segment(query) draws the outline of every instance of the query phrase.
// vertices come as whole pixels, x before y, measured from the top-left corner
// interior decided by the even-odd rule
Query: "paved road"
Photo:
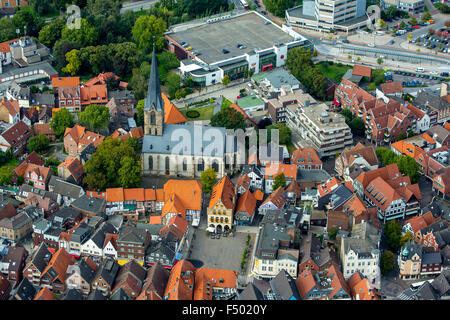
[[[126,2],[122,4],[122,7],[120,11],[121,14],[128,10],[131,10],[135,12],[148,9],[155,4],[159,0],[144,0],[142,1],[130,2]]]

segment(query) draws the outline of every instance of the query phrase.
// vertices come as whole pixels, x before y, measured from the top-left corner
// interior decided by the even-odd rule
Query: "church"
[[[150,78],[144,106],[144,135],[141,158],[142,162],[142,170],[144,175],[161,175],[181,177],[200,177],[201,173],[208,168],[213,168],[220,179],[227,173],[233,173],[237,168],[237,144],[234,134],[228,134],[224,128],[188,124],[182,114],[167,98],[161,91],[155,50],[153,50]]]

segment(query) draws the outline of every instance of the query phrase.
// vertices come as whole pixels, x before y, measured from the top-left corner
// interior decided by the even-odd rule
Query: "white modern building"
[[[195,21],[184,24],[172,26],[165,34],[168,44],[168,50],[175,53],[180,61],[180,70],[185,78],[191,76],[194,82],[201,86],[209,86],[221,82],[224,76],[228,75],[231,80],[241,78],[252,69],[254,74],[285,65],[288,49],[300,46],[312,48],[312,43],[304,37],[287,26],[280,27],[257,12],[253,11],[242,13],[228,13],[224,15]]]

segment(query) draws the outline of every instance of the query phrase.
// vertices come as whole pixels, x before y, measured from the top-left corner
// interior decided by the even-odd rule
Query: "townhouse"
[[[277,176],[283,173],[287,187],[291,182],[296,181],[297,177],[298,168],[296,164],[285,164],[271,163],[265,167],[265,172],[264,176],[265,184],[265,193],[269,194],[275,191],[272,187],[276,176]]]
[[[135,227],[124,225],[122,229],[117,240],[118,256],[118,261],[121,265],[127,262],[132,259],[134,259],[142,265],[144,264],[145,256],[146,251],[151,242],[151,237],[149,233],[145,230],[139,229]]]
[[[99,134],[86,130],[86,128],[77,124],[72,128],[66,128],[64,135],[64,147],[66,152],[71,156],[76,156],[80,154],[88,145],[92,144],[96,148],[98,147],[105,138],[105,137]]]
[[[359,142],[357,145],[350,148],[345,148],[341,154],[336,158],[335,163],[335,170],[339,177],[347,181],[351,181],[355,178],[361,173],[365,171],[373,170],[378,168],[378,160],[374,150],[373,146],[365,146]]]
[[[319,157],[315,149],[311,148],[298,148],[292,153],[291,158],[291,164],[296,164],[299,169],[310,170],[322,170],[322,162]]]
[[[52,256],[48,264],[42,273],[40,277],[41,285],[55,292],[59,293],[63,293],[66,289],[66,285],[65,281],[67,276],[66,272],[69,265],[75,264],[75,258],[69,255],[65,249],[61,248]]]
[[[74,157],[68,157],[60,164],[59,164],[57,168],[58,176],[63,179],[69,182],[76,184],[80,184],[84,175],[84,171],[83,166],[78,158]]]
[[[385,167],[365,172],[356,178],[353,182],[353,186],[354,190],[358,196],[371,206],[376,206],[378,213],[378,218],[385,222],[392,219],[401,218],[417,213],[419,209],[419,201],[421,198],[421,193],[418,184],[411,184],[409,176],[404,176],[399,172],[397,164],[390,164]]]
[[[71,112],[78,112],[82,111],[81,106],[80,81],[79,77],[58,77],[52,79],[52,84],[58,99],[58,107],[65,108]]]
[[[0,102],[0,120],[6,123],[13,124],[17,124],[20,120],[20,107],[18,101],[14,100],[7,100],[3,96]]]
[[[49,181],[51,176],[52,176],[53,172],[51,169],[52,168],[36,165],[32,163],[27,163],[23,173],[23,177],[26,184],[31,184],[38,189],[47,190]]]
[[[23,154],[26,148],[29,138],[33,135],[33,131],[23,121],[19,121],[1,134],[0,137],[0,150],[4,152],[11,150],[14,157],[18,157]]]

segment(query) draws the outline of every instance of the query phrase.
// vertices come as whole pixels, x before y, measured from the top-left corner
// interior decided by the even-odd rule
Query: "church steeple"
[[[157,111],[164,111],[164,103],[161,95],[161,91],[159,77],[158,66],[156,57],[155,48],[153,48],[152,60],[151,65],[151,69],[148,88],[146,100],[145,101],[144,110],[150,110],[152,103]]]
[[[163,135],[164,115],[164,101],[162,98],[159,77],[158,66],[156,57],[155,48],[153,48],[153,51],[150,76],[147,94],[144,105],[144,135]]]

